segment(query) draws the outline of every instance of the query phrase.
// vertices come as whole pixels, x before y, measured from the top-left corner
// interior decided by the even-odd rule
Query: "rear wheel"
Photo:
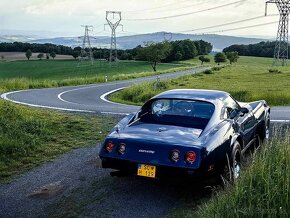
[[[228,184],[226,183],[231,183],[237,180],[240,176],[242,168],[242,157],[241,148],[239,142],[236,141],[234,144],[232,151],[230,154],[230,155],[231,156],[227,155],[226,160],[226,164],[221,174],[221,178],[224,185]]]

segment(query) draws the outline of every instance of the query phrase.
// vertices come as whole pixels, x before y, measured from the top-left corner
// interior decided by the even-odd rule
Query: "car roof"
[[[188,99],[204,101],[208,101],[213,103],[217,101],[218,100],[222,100],[228,97],[230,94],[226,92],[214,90],[194,89],[176,89],[168,91],[167,91],[160,94],[152,98],[154,99],[167,98],[184,99]]]

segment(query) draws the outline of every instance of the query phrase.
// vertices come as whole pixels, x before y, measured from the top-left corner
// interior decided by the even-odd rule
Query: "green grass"
[[[184,64],[159,64],[157,68],[158,72],[153,72],[152,68],[147,62],[133,61],[121,61],[117,64],[113,63],[111,68],[108,62],[101,61],[97,61],[92,66],[88,63],[81,64],[78,68],[78,61],[72,60],[35,60],[33,61],[24,61],[0,62],[0,92],[11,90],[36,88],[53,87],[71,85],[75,85],[95,83],[105,82],[105,76],[107,76],[109,81],[130,79],[135,78],[170,72],[173,72],[185,70],[190,65]]]
[[[6,180],[11,176],[22,172],[32,168],[46,161],[54,158],[73,149],[86,146],[97,145],[115,124],[117,120],[117,118],[88,115],[68,114],[51,111],[47,111],[20,106],[0,100],[0,182]]]
[[[224,67],[214,67],[210,72],[193,75],[189,75],[176,79],[161,82],[160,84],[155,84],[154,82],[135,85],[129,88],[113,94],[110,98],[114,101],[126,103],[142,105],[147,100],[153,96],[161,92],[172,89],[182,89],[186,88],[223,90],[230,93],[240,101],[253,101],[261,99],[265,99],[270,105],[290,105],[290,66],[284,67],[280,67],[275,70],[271,67],[272,59],[268,58],[244,57],[240,57],[238,63]],[[197,60],[189,61],[186,63],[195,63]]]
[[[171,216],[176,217],[222,217],[226,218],[237,217],[289,217],[290,213],[290,151],[289,130],[283,133],[284,137],[277,131],[272,141],[264,145],[254,158],[253,164],[249,166],[239,179],[233,186],[222,192],[218,192],[217,195],[209,200],[205,201],[198,207],[192,203],[184,203],[182,207],[177,208]]]

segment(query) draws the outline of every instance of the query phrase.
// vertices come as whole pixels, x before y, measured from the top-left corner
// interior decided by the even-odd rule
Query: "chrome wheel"
[[[233,172],[234,178],[235,180],[239,178],[241,170],[240,163],[236,160],[234,161]]]
[[[265,127],[265,138],[266,140],[269,139],[270,135],[269,125],[268,123]]]

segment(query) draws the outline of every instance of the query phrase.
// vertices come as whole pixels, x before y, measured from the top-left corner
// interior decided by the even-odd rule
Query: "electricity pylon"
[[[93,31],[93,26],[85,25],[83,25],[81,26],[85,28],[85,31],[82,43],[82,47],[79,61],[81,62],[85,59],[89,59],[91,61],[91,65],[95,64],[94,63],[94,59],[91,45],[90,40],[89,32],[92,31]]]
[[[111,36],[111,44],[110,53],[110,57],[109,61],[111,66],[112,60],[116,61],[118,60],[117,55],[117,51],[116,34],[116,28],[117,30],[118,26],[122,26],[122,31],[123,29],[123,25],[121,24],[120,23],[122,19],[121,12],[119,11],[106,11],[106,16],[107,24],[104,25],[104,29],[106,25],[109,25],[112,31]],[[113,55],[113,50],[114,52],[114,58]],[[116,19],[114,18],[117,17]]]
[[[265,15],[266,17],[267,15],[267,6],[269,3],[273,3],[277,6],[280,16],[279,24],[278,29],[275,48],[274,55],[273,65],[277,65],[276,66],[280,65],[284,66],[287,65],[288,55],[289,50],[288,52],[289,47],[288,42],[289,19],[290,7],[290,0],[270,0],[266,2]]]
[[[163,32],[164,41],[171,41],[172,39],[173,34],[170,32]]]

